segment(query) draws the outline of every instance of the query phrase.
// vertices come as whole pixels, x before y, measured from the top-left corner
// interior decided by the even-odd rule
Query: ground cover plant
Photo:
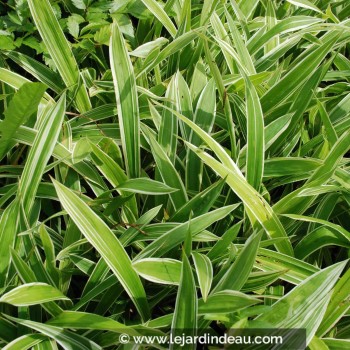
[[[349,2],[337,0],[172,0],[165,2],[150,0],[12,0],[0,2],[0,111],[0,346],[4,349],[134,349],[133,345],[120,343],[119,334],[137,335],[169,334],[170,329],[198,336],[209,330],[219,335],[231,328],[305,328],[308,349],[348,349],[350,345],[350,275],[348,264],[350,241],[350,174],[349,170],[350,118]]]

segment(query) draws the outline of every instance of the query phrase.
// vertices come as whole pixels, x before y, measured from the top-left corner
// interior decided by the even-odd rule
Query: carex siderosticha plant
[[[350,133],[350,3],[340,0],[175,0],[165,1],[147,0],[12,0],[0,2],[0,321],[0,348],[8,350],[181,348],[177,345],[123,344],[119,336],[167,335],[171,330],[197,337],[209,331],[220,336],[232,328],[301,328],[306,330],[306,345],[310,350],[350,348],[350,275],[348,264],[350,241],[350,169],[349,165]],[[195,349],[194,343],[184,348]]]

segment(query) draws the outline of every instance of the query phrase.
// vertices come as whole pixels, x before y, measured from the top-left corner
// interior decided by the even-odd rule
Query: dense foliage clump
[[[172,0],[164,2],[153,0],[12,0],[0,2],[0,162],[0,346],[4,349],[132,349],[131,345],[122,344],[118,335],[164,335],[172,331],[198,336],[208,331],[220,335],[232,328],[305,328],[308,349],[349,349],[350,272],[347,268],[350,244],[350,175],[349,160],[350,138],[350,53],[350,6],[347,1],[321,0]]]

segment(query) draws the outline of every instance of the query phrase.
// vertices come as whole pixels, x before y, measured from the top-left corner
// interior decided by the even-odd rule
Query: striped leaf
[[[199,97],[193,121],[205,131],[210,133],[214,123],[216,110],[215,89],[215,83],[213,79],[206,84]],[[198,158],[198,157],[188,150],[186,162],[186,185],[189,190],[199,190],[202,181],[203,171],[203,163]],[[199,136],[191,130],[190,135],[189,142],[199,147],[201,140]]]
[[[75,99],[78,110],[82,113],[91,109],[91,105],[85,86],[82,84],[78,67],[75,58],[59,24],[49,1],[50,0],[28,0],[29,7],[33,18],[44,43],[61,76],[67,88],[75,93]]]
[[[176,154],[177,146],[178,125],[178,121],[171,111],[164,108],[160,124],[158,136],[158,140],[159,144],[165,151],[170,160],[174,163]],[[176,76],[173,76],[168,86],[165,96],[171,101],[175,101],[176,96],[178,88],[176,82]],[[167,102],[166,105],[170,108],[174,108],[174,102]]]
[[[172,259],[147,258],[145,259],[140,259],[133,263],[134,268],[140,276],[152,282],[164,284],[178,285],[180,281],[181,272],[182,264],[180,261]]]
[[[112,26],[112,35],[110,41],[110,59],[117,104],[119,125],[121,132],[121,138],[126,167],[127,173],[129,177],[136,178],[140,176],[140,128],[138,100],[135,77],[130,59],[127,51],[125,42],[117,22],[114,22]]]
[[[30,349],[36,345],[39,344],[45,340],[48,339],[47,336],[40,334],[27,334],[13,340],[4,347],[3,346],[3,350],[25,350]]]
[[[144,289],[140,280],[133,268],[130,260],[122,245],[105,223],[88,207],[88,205],[69,189],[54,180],[53,181],[58,196],[62,205],[85,237],[104,259],[133,301],[138,311],[144,320],[148,319],[149,315],[149,310],[146,295]]]
[[[247,183],[238,167],[219,144],[214,139],[195,124],[183,116],[177,113],[176,116],[189,125],[215,153],[221,161],[221,163],[202,150],[189,143],[186,144],[193,151],[222,178],[226,178],[226,181],[250,211],[255,218],[265,229],[268,234],[273,238],[282,237],[286,238],[287,236],[285,231],[276,214],[262,196],[257,192]],[[276,247],[281,251],[289,255],[293,255],[293,251],[289,240],[285,240],[276,244]]]
[[[15,288],[1,296],[0,301],[6,303],[16,306],[25,306],[34,305],[56,300],[63,300],[68,298],[62,294],[59,290],[47,284],[43,283],[28,283]]]
[[[66,98],[64,93],[59,101],[42,118],[40,128],[34,139],[33,144],[29,152],[27,159],[21,178],[18,188],[18,192],[17,196],[23,204],[24,212],[29,216],[36,194],[39,185],[41,181],[48,161],[51,156],[59,136],[65,112],[66,104]]]
[[[192,255],[197,274],[203,300],[206,301],[207,298],[211,287],[213,276],[213,268],[210,259],[205,255],[196,252],[192,252]]]
[[[7,316],[10,320],[19,324],[30,328],[37,331],[41,334],[45,335],[55,340],[59,344],[66,350],[101,350],[102,348],[94,342],[85,337],[79,335],[69,331],[63,330],[62,328],[50,326],[45,324],[28,320],[20,319]]]
[[[239,291],[243,287],[245,283],[248,279],[250,273],[251,273],[258,249],[262,233],[259,234],[256,234],[250,237],[245,244],[244,247],[235,261],[230,267],[214,288],[213,292],[217,292],[225,290],[235,290]]]
[[[247,133],[247,155],[246,174],[247,182],[258,191],[259,191],[264,170],[264,154],[265,150],[264,137],[264,119],[258,95],[254,86],[248,77],[245,77],[246,91],[246,95]]]
[[[195,283],[188,257],[184,254],[183,258],[181,274],[180,283],[177,295],[172,325],[172,331],[174,335],[179,335],[184,333],[188,336],[195,336],[197,331],[197,322],[198,304]],[[196,343],[191,345],[186,345],[187,349],[196,349]],[[170,349],[175,349],[174,344],[170,344]]]
[[[174,37],[176,36],[177,30],[175,26],[164,10],[159,3],[155,0],[142,0],[142,1],[145,5],[167,30],[173,38]]]
[[[331,291],[339,276],[345,266],[346,262],[341,262],[324,269],[311,276],[296,287],[290,292],[273,304],[270,310],[256,319],[257,322],[268,322],[271,327],[280,328],[306,328],[307,334],[306,345],[310,342],[324,316],[328,304],[330,299]],[[254,327],[253,322],[252,327]]]

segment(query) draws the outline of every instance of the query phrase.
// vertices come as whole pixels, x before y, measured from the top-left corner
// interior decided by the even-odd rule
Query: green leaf
[[[165,152],[168,157],[172,163],[174,163],[177,149],[178,122],[177,119],[170,110],[164,109],[160,123],[158,136],[158,140],[159,144]],[[174,75],[171,80],[166,91],[165,97],[171,101],[175,102],[167,102],[164,105],[170,108],[175,109],[175,103],[178,88],[177,83],[177,75]]]
[[[286,272],[288,271],[286,269],[285,271],[281,270],[283,271],[273,272],[253,272],[249,275],[248,279],[242,288],[241,291],[246,292],[257,291],[262,289],[270,285],[274,282]]]
[[[20,75],[9,70],[2,68],[0,68],[0,80],[7,84],[15,89],[19,89],[24,84],[31,81]],[[49,102],[51,106],[55,102],[49,94],[45,92],[44,97],[41,102],[44,104],[42,105],[47,105]]]
[[[301,87],[297,93],[290,107],[288,112],[292,114],[291,120],[289,124],[287,129],[282,132],[280,137],[276,140],[272,148],[281,149],[279,148],[285,147],[286,140],[287,140],[294,136],[299,129],[300,128],[299,123],[308,107],[313,93],[323,76],[326,69],[319,69],[310,77],[307,80]],[[328,69],[328,64],[324,67]]]
[[[85,1],[83,0],[72,0],[72,2],[77,9],[85,10],[86,8]]]
[[[246,18],[250,17],[254,10],[257,6],[259,2],[259,0],[246,0],[240,2],[240,9]]]
[[[268,30],[272,29],[278,22],[276,15],[275,6],[273,2],[268,2],[267,5],[265,17],[265,22]],[[280,41],[278,37],[275,37],[275,38],[265,45],[265,54],[271,51],[279,45]]]
[[[175,210],[179,208],[185,204],[188,200],[186,191],[182,181],[180,177],[173,164],[165,152],[165,151],[149,132],[143,127],[143,132],[148,139],[149,144],[150,143],[154,158],[164,183],[170,187],[178,190],[178,191],[171,193],[170,196],[172,202]]]
[[[329,142],[331,147],[337,142],[338,137],[336,132],[332,124],[329,116],[325,108],[323,103],[321,103],[317,98],[317,104],[322,121],[325,127],[325,131],[327,135],[327,138]]]
[[[78,67],[75,58],[65,37],[59,24],[49,1],[47,0],[28,0],[29,7],[35,23],[46,47],[49,51],[50,55],[62,77],[62,78],[65,83],[67,88],[77,92],[75,98],[77,107],[81,113],[91,109],[91,104],[84,84],[80,84],[80,76]]]
[[[97,167],[114,188],[117,188],[118,185],[125,182],[128,178],[124,171],[114,159],[113,159],[100,148],[90,141],[90,145],[93,152],[91,156]],[[137,211],[137,204],[135,199],[133,196],[125,205],[131,210],[130,214],[126,213],[127,219],[132,222]],[[130,193],[123,191],[119,192],[124,196],[128,196]]]
[[[73,37],[77,39],[79,36],[79,24],[85,21],[84,18],[77,14],[72,14],[74,15],[69,16],[67,22],[67,27],[69,32]]]
[[[14,267],[16,270],[18,275],[24,284],[25,283],[37,283],[38,281],[34,273],[18,254],[15,250],[11,249],[11,257]],[[53,301],[49,301],[41,306],[52,315],[55,316],[61,313],[62,309]]]
[[[92,150],[88,139],[87,138],[85,139],[81,139],[75,144],[74,149],[72,155],[72,163],[75,164],[80,162],[84,160],[90,154]]]
[[[337,141],[332,148],[321,166],[318,167],[303,186],[294,191],[289,193],[274,205],[274,210],[278,213],[289,213],[302,214],[310,205],[314,201],[314,197],[311,198],[300,196],[305,190],[322,185],[329,180],[338,166],[339,163],[350,147],[350,130],[346,130]]]
[[[43,334],[55,340],[59,344],[66,350],[101,350],[102,348],[94,342],[84,337],[79,335],[72,332],[66,331],[61,328],[51,326],[37,322],[32,321],[28,320],[20,319],[7,316],[8,319],[21,325],[26,326]]]
[[[124,245],[122,246],[126,246],[133,241],[135,237],[139,235],[140,231],[141,230],[147,225],[158,215],[161,208],[161,206],[157,206],[157,207],[152,208],[137,219],[134,225],[130,225],[130,227],[126,230],[124,232],[120,237],[120,242]]]
[[[317,23],[322,22],[322,19],[309,16],[289,16],[291,17],[284,18],[268,31],[260,36],[258,35],[252,38],[248,44],[248,49],[251,54],[253,54],[258,50],[264,46],[268,41],[279,34],[285,34],[291,32],[300,30],[309,27],[311,27]]]
[[[234,46],[237,51],[238,57],[240,58],[240,62],[244,65],[244,67],[250,76],[256,73],[252,58],[249,53],[247,49],[246,44],[243,40],[241,34],[237,28],[233,20],[233,19],[225,7],[225,14],[230,29],[230,33],[233,41]]]
[[[175,39],[160,52],[154,59],[150,61],[144,62],[144,65],[137,74],[137,78],[144,73],[149,71],[155,67],[164,60],[174,54],[183,49],[190,43],[198,36],[198,30],[194,31],[191,31],[183,34]]]
[[[348,130],[342,134],[332,148],[323,163],[311,176],[308,180],[303,189],[317,186],[321,185],[327,181],[333,174],[338,166],[340,162],[350,147],[350,130]]]
[[[224,290],[240,290],[246,282],[253,267],[258,249],[262,233],[253,235],[248,239],[239,255],[215,287],[213,292],[218,292]]]
[[[244,204],[248,207],[252,214],[260,223],[265,229],[268,234],[273,238],[282,237],[286,237],[286,234],[275,213],[265,200],[246,182],[237,166],[228,156],[219,144],[195,125],[188,120],[186,122],[202,137],[221,159],[226,164],[222,164],[206,153],[190,144],[186,143],[205,163],[213,168],[213,170],[223,178],[226,178],[226,181],[234,191],[242,200]],[[289,241],[285,241],[276,244],[278,249],[290,255],[293,254],[291,246]],[[184,117],[180,116],[184,121]]]
[[[55,72],[51,70],[46,66],[40,62],[36,60],[31,57],[15,51],[7,52],[7,56],[36,78],[37,79],[57,93],[61,93],[64,89],[65,85],[59,73]],[[45,94],[46,98],[49,96]]]
[[[2,159],[8,150],[11,142],[13,142],[13,136],[20,125],[24,125],[30,116],[36,111],[46,89],[45,85],[38,83],[28,83],[23,84],[14,96],[6,109],[4,113],[5,117],[3,123],[0,124],[1,139],[0,146],[0,159]]]
[[[283,78],[274,85],[262,96],[261,101],[262,110],[266,113],[284,101],[304,82],[314,73],[318,66],[329,52],[338,39],[338,34],[336,34],[326,38],[321,46],[316,48],[312,47],[305,53],[302,60],[290,70],[288,72]]]
[[[175,26],[171,20],[168,16],[166,12],[156,0],[141,0],[144,4],[153,14],[167,30],[173,38],[174,37],[176,36],[177,30]]]
[[[157,48],[159,48],[163,46],[167,43],[168,43],[168,39],[167,39],[163,37],[159,37],[153,41],[148,42],[142,45],[141,45],[131,52],[130,51],[130,55],[137,57],[144,58],[146,58],[148,54]]]
[[[209,259],[213,260],[218,258],[224,253],[222,252],[227,252],[231,243],[237,236],[240,230],[242,223],[243,222],[238,222],[238,223],[232,226],[227,230],[210,250],[207,255]]]
[[[348,348],[350,345],[350,341],[347,339],[342,339],[326,338],[322,338],[323,342],[328,346],[328,349],[333,350],[342,350]]]
[[[214,124],[216,104],[215,95],[215,83],[213,79],[211,79],[204,88],[199,97],[193,121],[195,123],[203,130],[210,133]],[[186,185],[189,190],[199,190],[202,182],[203,170],[203,164],[198,157],[189,150],[187,151],[186,168]],[[196,146],[200,146],[201,140],[199,136],[191,130],[189,141]]]
[[[110,268],[116,276],[134,303],[137,309],[144,320],[148,319],[149,315],[149,310],[146,295],[143,287],[141,281],[132,267],[131,262],[127,254],[121,244],[108,227],[79,197],[66,187],[54,180],[53,181],[58,196],[62,205],[85,237],[99,253],[104,259]]]
[[[199,300],[198,307],[198,312],[200,315],[211,314],[218,314],[222,313],[227,314],[240,310],[261,302],[259,299],[253,297],[237,291],[227,290],[222,291],[210,294],[207,300]]]
[[[0,46],[2,49],[3,50],[14,50],[15,48],[14,41],[12,37],[11,36],[7,36],[1,35],[0,40]]]
[[[193,251],[192,256],[196,270],[199,283],[203,300],[206,301],[210,290],[213,278],[213,268],[210,259],[206,256],[202,254]]]
[[[264,119],[259,98],[254,86],[248,77],[245,78],[247,105],[246,109],[247,117],[247,153],[246,176],[248,183],[258,191],[259,191],[264,170],[264,156],[265,149],[264,138]]]
[[[254,327],[257,323],[270,327],[279,328],[306,328],[307,336],[306,345],[310,342],[321,322],[330,299],[330,294],[340,274],[344,268],[347,262],[345,261],[328,267],[314,274],[294,288],[286,295],[273,304],[270,310],[264,313],[256,319],[256,321],[251,322],[250,327]]]
[[[309,277],[320,270],[314,266],[303,261],[278,252],[262,248],[259,248],[258,253],[256,259],[258,263],[256,266],[258,266],[260,270],[267,271],[282,271],[286,272],[280,278],[287,281],[296,285],[303,281]]]
[[[37,344],[39,344],[43,341],[49,338],[41,334],[27,334],[13,340],[4,347],[3,346],[3,350],[25,350],[30,349]]]
[[[41,181],[48,161],[52,154],[60,133],[66,106],[66,98],[64,93],[59,101],[48,111],[42,116],[40,126],[28,155],[18,188],[17,196],[23,204],[24,212],[29,216],[35,197],[38,187]]]
[[[323,13],[322,12],[319,8],[309,1],[307,0],[286,0],[290,3],[296,6],[304,8],[313,10],[319,13]]]
[[[321,226],[309,233],[299,241],[295,248],[295,256],[300,259],[304,259],[314,252],[324,247],[336,245],[338,246],[350,248],[350,244],[349,241],[336,231],[323,226]]]
[[[36,283],[30,283],[22,285],[13,289],[5,294],[1,296],[0,301],[6,303],[16,306],[25,306],[34,305],[56,300],[70,300],[66,296],[62,294],[59,290],[47,284],[38,282]]]
[[[108,45],[110,44],[111,32],[111,26],[112,25],[108,24],[103,26],[95,33],[94,38],[94,40],[98,43],[104,45]]]
[[[317,336],[324,336],[338,322],[346,313],[350,307],[350,298],[349,300],[350,292],[347,287],[350,282],[350,269],[348,269],[335,285],[331,298],[330,302],[325,313],[321,324],[317,331]]]
[[[278,177],[292,175],[307,175],[318,168],[321,165],[321,161],[312,158],[290,157],[277,157],[266,160],[264,168],[264,177]]]
[[[189,87],[185,79],[179,71],[175,74],[175,100],[176,110],[180,113],[191,119],[194,118],[193,114],[193,110],[192,106],[193,106],[191,95]],[[181,122],[179,122],[181,133],[184,139],[188,140],[190,136],[191,130],[189,127]],[[177,122],[177,117],[173,116],[176,122]]]
[[[136,178],[140,176],[140,152],[139,111],[135,77],[131,63],[122,34],[117,23],[115,21],[112,26],[112,34],[110,42],[110,59],[114,85],[117,103],[119,123],[121,132],[121,138],[127,173],[129,177]]]
[[[44,249],[46,260],[45,264],[47,269],[50,274],[55,275],[56,271],[54,270],[56,269],[55,262],[55,253],[54,244],[49,234],[45,228],[45,227],[42,223],[39,229],[39,232],[42,243]]]
[[[177,222],[183,222],[189,218],[192,212],[192,218],[207,213],[211,208],[215,202],[218,198],[221,192],[224,185],[224,180],[219,180],[201,192],[197,194],[190,200],[178,210],[175,213],[170,219],[170,221]]]
[[[195,283],[190,264],[186,255],[183,253],[183,258],[180,282],[176,299],[175,308],[171,328],[174,335],[179,335],[184,333],[188,336],[195,336],[197,332],[197,320],[198,304]],[[189,349],[195,349],[197,345],[194,344],[185,346]],[[170,344],[170,349],[179,348],[178,346],[174,346],[174,344]]]
[[[342,235],[344,239],[350,242],[350,232],[341,226],[321,219],[309,217],[308,216],[289,214],[284,214],[285,217],[288,217],[297,220],[299,220],[307,222],[312,222],[320,224],[332,229],[333,230],[337,232],[341,235]]]
[[[80,329],[101,330],[108,330],[114,332],[121,333],[125,333],[131,335],[136,335],[140,334],[137,331],[130,327],[114,320],[113,319],[90,313],[73,311],[64,311],[56,317],[49,320],[46,324],[57,327],[64,328]]]
[[[72,155],[70,151],[60,143],[56,143],[56,145],[53,151],[52,155],[57,158],[62,160],[65,164],[70,166],[78,173],[88,180],[89,184],[97,191],[101,191],[101,188],[105,188],[104,182],[99,175],[95,168],[93,168],[90,164],[83,162],[73,165],[71,161]],[[14,135],[17,142],[32,146],[35,138],[39,131],[29,128],[20,126],[15,135]]]
[[[136,193],[152,195],[167,194],[172,193],[179,190],[175,188],[172,188],[161,182],[157,181],[147,178],[138,178],[136,179],[130,179],[124,182],[117,186],[118,189],[127,191],[132,193]]]
[[[8,205],[2,214],[0,220],[0,242],[1,240],[0,249],[1,258],[0,271],[0,287],[4,286],[6,281],[11,255],[11,248],[13,248],[15,244],[17,230],[19,221],[19,216],[20,206],[18,200],[15,200]]]
[[[153,256],[159,257],[180,244],[185,240],[186,234],[189,228],[188,221],[179,225],[176,225],[172,230],[168,231],[155,240],[139,253],[133,260],[136,261]],[[196,235],[202,231],[215,222],[227,216],[236,206],[227,206],[212,211],[205,214],[192,219],[191,220],[190,228],[192,236]]]
[[[181,273],[182,265],[181,261],[166,258],[162,259],[152,258],[147,258],[145,259],[141,259],[133,262],[133,267],[139,275],[149,281],[157,283],[175,285],[179,285]]]

